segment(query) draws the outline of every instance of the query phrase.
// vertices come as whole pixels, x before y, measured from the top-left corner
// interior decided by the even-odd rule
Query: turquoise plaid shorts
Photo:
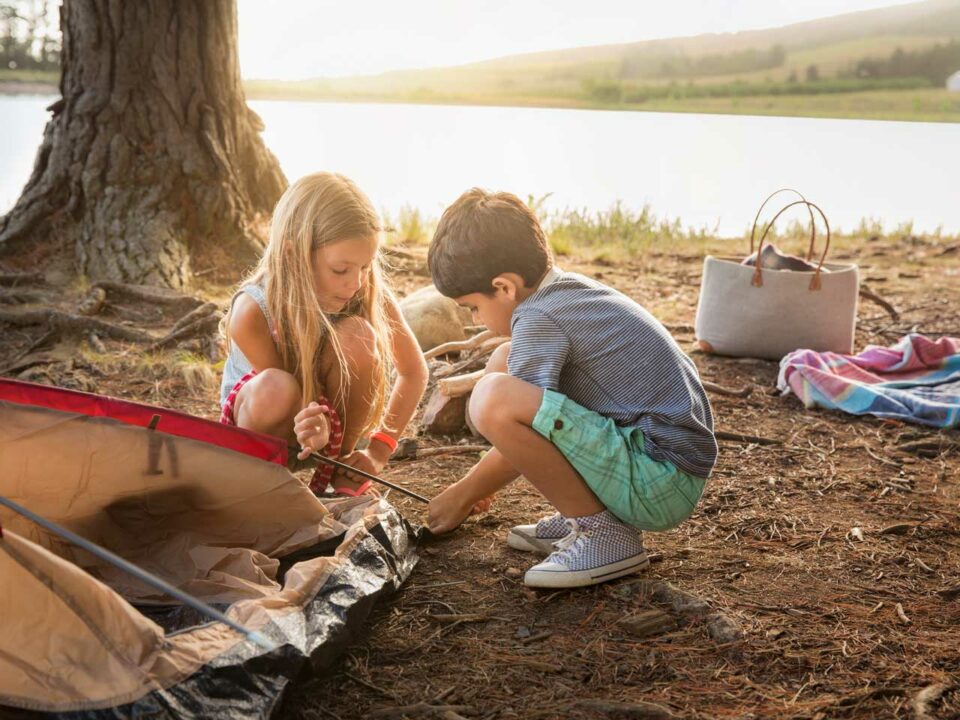
[[[704,490],[705,480],[682,471],[669,462],[657,461],[644,453],[645,439],[641,429],[617,426],[614,421],[579,405],[562,394],[546,389],[541,405],[531,427],[559,449],[602,503],[621,520],[642,530],[661,531],[673,528],[692,514]]]

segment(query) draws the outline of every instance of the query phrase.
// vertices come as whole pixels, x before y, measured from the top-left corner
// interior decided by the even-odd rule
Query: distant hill
[[[943,78],[960,68],[960,0],[926,0],[916,3],[845,14],[776,28],[566,49],[510,56],[454,67],[393,71],[375,75],[291,82],[250,80],[246,83],[250,96],[369,101],[438,102],[645,109],[705,98],[712,108],[718,98],[836,94],[870,90],[895,92],[943,87]],[[953,116],[957,111],[952,102],[931,95],[929,102]],[[898,101],[894,116],[910,119],[908,105]],[[842,115],[858,115],[855,108]]]

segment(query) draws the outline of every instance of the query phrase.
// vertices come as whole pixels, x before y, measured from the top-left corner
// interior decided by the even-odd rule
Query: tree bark
[[[261,140],[262,120],[246,106],[239,73],[235,0],[183,2],[176,0],[65,0],[60,14],[63,37],[61,97],[54,105],[31,176],[15,208],[0,220],[0,255],[43,242],[61,241],[74,251],[78,270],[92,279],[183,288],[191,281],[191,260],[209,265],[230,258],[238,274],[255,261],[262,249],[264,221],[287,184],[277,162]]]

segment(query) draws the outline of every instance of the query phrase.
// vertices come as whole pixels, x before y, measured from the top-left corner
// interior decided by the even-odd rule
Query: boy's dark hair
[[[502,273],[511,272],[521,275],[527,287],[534,287],[553,262],[544,232],[529,206],[513,194],[504,192],[492,193],[475,188],[464,193],[444,211],[429,247],[428,264],[435,286],[444,296],[457,297],[476,292],[493,293],[492,280]]]

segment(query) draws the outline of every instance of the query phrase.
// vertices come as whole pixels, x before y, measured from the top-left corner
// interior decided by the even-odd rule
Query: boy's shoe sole
[[[529,552],[535,552],[546,556],[555,551],[554,543],[563,538],[536,538],[536,525],[520,525],[511,529],[507,536],[507,542],[510,547],[517,550]]]
[[[527,571],[524,577],[524,584],[529,587],[544,588],[573,588],[594,585],[624,576],[636,572],[649,566],[650,562],[645,552],[644,552],[621,561],[586,570],[572,571],[560,564],[543,562]]]

